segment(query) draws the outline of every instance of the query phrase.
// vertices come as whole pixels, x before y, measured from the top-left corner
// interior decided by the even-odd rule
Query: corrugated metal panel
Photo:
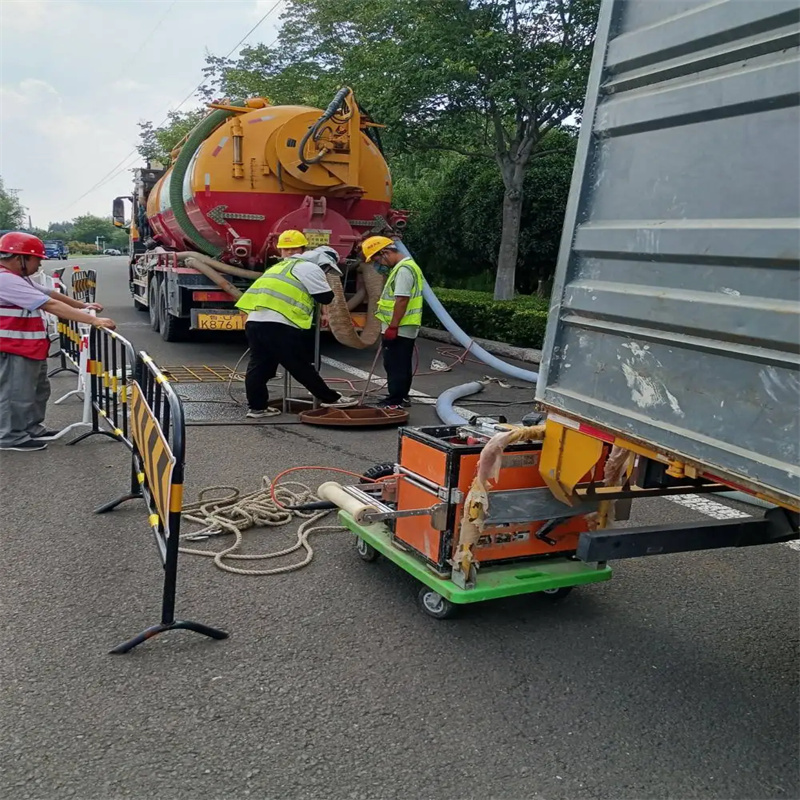
[[[800,496],[800,55],[800,9],[797,0],[727,0],[712,3],[684,0],[604,0],[561,250],[537,398],[549,406],[704,464],[746,485],[768,487],[784,497]]]

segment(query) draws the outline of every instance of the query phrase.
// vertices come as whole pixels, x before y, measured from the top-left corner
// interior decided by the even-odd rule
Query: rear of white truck
[[[549,411],[549,432],[541,467],[552,490],[567,502],[575,502],[580,464],[593,440],[636,454],[637,474],[626,472],[627,488],[723,491],[732,487],[766,499],[778,506],[759,529],[684,533],[676,538],[650,536],[627,548],[630,556],[706,547],[783,541],[796,535],[800,502],[800,293],[800,8],[796,0],[721,0],[603,0],[536,400]],[[587,543],[581,556],[602,559],[612,551]]]

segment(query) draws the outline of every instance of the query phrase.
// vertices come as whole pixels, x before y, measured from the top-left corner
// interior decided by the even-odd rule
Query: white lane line
[[[322,355],[321,360],[326,365],[366,381],[369,377],[369,373],[344,362],[343,362]],[[424,393],[411,389],[410,396],[418,401],[419,405],[435,405],[436,399]],[[474,416],[474,412],[462,407],[454,406],[454,410],[461,415],[465,417],[465,423]],[[385,378],[373,376],[370,381],[371,384],[382,385],[385,383]]]
[[[728,519],[745,518],[753,515],[734,509],[702,495],[687,495],[664,498],[672,502],[714,519]],[[369,379],[369,373],[344,362],[322,356],[321,361],[331,367],[364,380]],[[436,399],[416,390],[411,390],[410,395],[423,405],[435,405]],[[456,412],[469,418],[473,416],[472,412],[462,407],[453,406]],[[783,543],[790,548],[800,552],[800,540]],[[373,376],[370,382],[379,385],[384,384],[384,379]]]

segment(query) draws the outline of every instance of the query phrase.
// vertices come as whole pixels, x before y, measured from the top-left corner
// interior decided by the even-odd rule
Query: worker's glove
[[[398,334],[398,327],[390,327],[384,332],[383,337],[384,341],[393,341],[397,338]]]

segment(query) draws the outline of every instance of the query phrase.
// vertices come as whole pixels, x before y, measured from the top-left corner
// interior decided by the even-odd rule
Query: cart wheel
[[[364,562],[373,562],[378,558],[379,554],[377,550],[360,537],[356,537],[356,549],[359,556]]]
[[[418,601],[422,611],[428,615],[437,619],[446,619],[451,617],[457,612],[457,606],[436,592],[424,586],[420,590],[418,596]]]
[[[540,593],[549,600],[554,602],[564,598],[572,591],[573,587],[559,587],[561,588],[556,588],[544,590]]]

